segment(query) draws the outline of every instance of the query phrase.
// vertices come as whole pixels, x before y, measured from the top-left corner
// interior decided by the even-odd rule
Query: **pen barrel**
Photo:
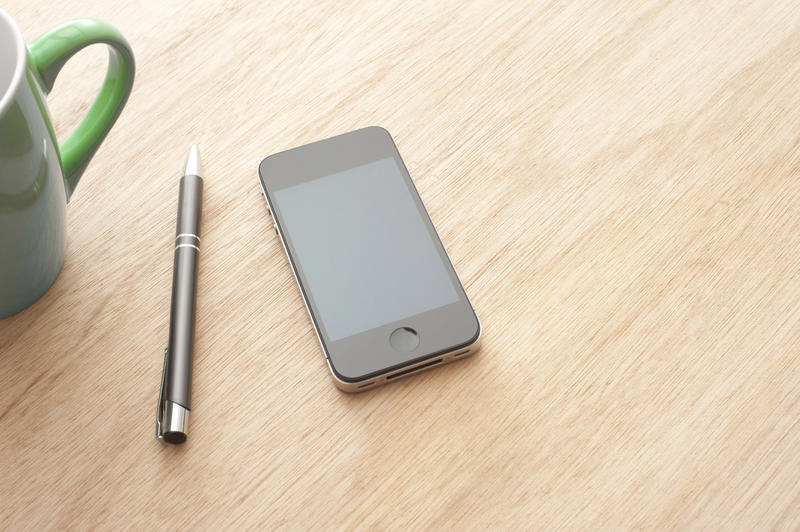
[[[200,229],[203,181],[202,177],[194,175],[186,175],[181,178],[180,183],[179,200],[177,221],[176,225],[176,245],[181,238],[177,238],[183,235],[195,235],[199,240]]]
[[[191,410],[190,398],[195,325],[196,286],[200,241],[199,234],[201,214],[202,186],[202,178],[188,174],[181,179],[175,245],[167,363],[168,368],[165,386],[165,399],[180,405]]]

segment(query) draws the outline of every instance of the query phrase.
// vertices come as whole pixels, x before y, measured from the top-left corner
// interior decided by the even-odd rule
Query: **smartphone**
[[[362,391],[466,357],[476,351],[482,327],[389,133],[381,127],[368,127],[269,156],[259,164],[259,179],[275,228],[285,250],[336,385],[346,392]]]

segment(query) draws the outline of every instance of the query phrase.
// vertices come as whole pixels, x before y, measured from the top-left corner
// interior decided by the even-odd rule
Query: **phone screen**
[[[429,232],[395,158],[387,157],[366,164],[277,190],[274,197],[283,217],[283,228],[293,243],[296,263],[305,276],[308,291],[318,310],[319,318],[329,338],[334,341],[455,302],[459,296]]]

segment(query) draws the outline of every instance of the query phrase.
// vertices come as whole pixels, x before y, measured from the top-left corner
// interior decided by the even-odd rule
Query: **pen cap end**
[[[181,432],[177,432],[173,431],[174,432],[168,432],[164,433],[161,437],[165,442],[173,444],[181,444],[185,442],[187,438],[186,434]]]
[[[184,443],[187,438],[189,410],[182,406],[171,401],[165,401],[164,416],[160,426],[161,427],[159,437],[164,441],[168,443],[177,444]]]

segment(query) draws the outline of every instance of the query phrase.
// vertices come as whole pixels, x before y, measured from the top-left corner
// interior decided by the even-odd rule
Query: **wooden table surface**
[[[220,526],[299,529],[408,528],[798,528],[800,518],[800,5],[775,1],[502,3],[225,1],[141,2],[14,0],[4,6],[29,40],[66,18],[89,15],[110,21],[126,35],[136,52],[137,75],[130,101],[81,182],[68,210],[68,255],[57,283],[33,307],[0,322],[0,528],[216,529]],[[335,388],[256,183],[257,164],[271,153],[375,123],[391,131],[483,324],[483,349],[470,359],[366,393],[346,395]],[[167,447],[153,438],[156,401],[167,332],[178,178],[191,142],[200,143],[207,173],[191,435],[185,446]],[[62,140],[86,111],[105,72],[105,51],[92,48],[66,65],[48,102]]]

